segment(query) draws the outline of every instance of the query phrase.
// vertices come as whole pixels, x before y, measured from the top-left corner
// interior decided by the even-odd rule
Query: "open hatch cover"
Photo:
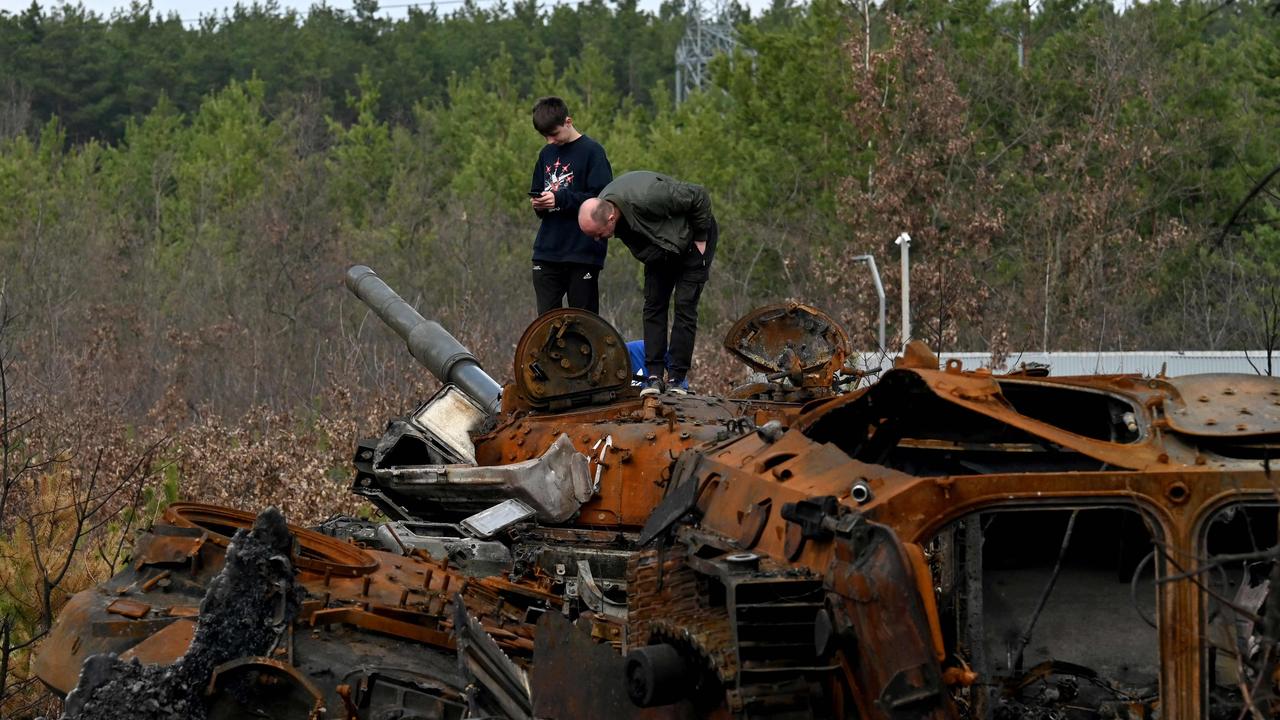
[[[847,354],[847,338],[842,328],[826,314],[810,306],[797,303],[771,305],[757,309],[740,318],[729,331],[724,340],[724,347],[757,371],[773,374],[782,372],[807,374],[825,371],[824,375],[834,373],[843,363]]]

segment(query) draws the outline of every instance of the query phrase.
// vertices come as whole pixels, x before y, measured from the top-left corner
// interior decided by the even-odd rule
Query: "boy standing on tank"
[[[581,231],[576,217],[584,200],[595,197],[612,179],[612,171],[603,146],[576,129],[565,102],[559,97],[542,97],[535,103],[532,113],[533,126],[546,140],[535,165],[530,190],[530,205],[542,221],[535,240],[532,261],[532,278],[539,315],[560,307],[566,296],[569,307],[586,309],[596,314],[599,310],[598,280],[608,248]]]

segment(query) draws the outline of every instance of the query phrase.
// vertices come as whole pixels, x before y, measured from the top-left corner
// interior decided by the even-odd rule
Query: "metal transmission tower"
[[[675,54],[676,73],[675,78],[676,104],[683,102],[693,90],[701,88],[707,76],[708,63],[716,54],[731,53],[737,45],[736,32],[722,10],[716,13],[716,18],[704,17],[700,5],[695,2],[690,4],[688,25],[685,34],[678,45]]]

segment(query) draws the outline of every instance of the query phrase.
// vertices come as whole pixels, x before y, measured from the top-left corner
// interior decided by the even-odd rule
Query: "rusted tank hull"
[[[344,520],[315,531],[291,527],[302,608],[272,655],[224,668],[226,679],[266,692],[284,683],[298,699],[282,717],[391,717],[894,718],[1275,716],[1280,649],[1271,582],[1280,586],[1280,505],[1270,459],[1280,451],[1280,382],[1270,378],[1034,377],[968,372],[915,344],[875,385],[846,391],[873,372],[844,369],[844,333],[811,307],[772,307],[739,323],[731,346],[765,376],[734,398],[667,395],[642,399],[623,377],[619,335],[598,317],[568,309],[542,317],[523,337],[500,410],[463,403],[448,389],[355,452],[355,491],[387,510],[395,522]],[[107,652],[163,665],[182,656],[233,531],[252,523],[252,514],[179,503],[139,539],[129,569],[70,601],[38,655],[37,672],[49,686],[66,693],[88,655]],[[208,696],[215,709],[231,695],[215,685]],[[451,365],[422,349],[445,374]]]

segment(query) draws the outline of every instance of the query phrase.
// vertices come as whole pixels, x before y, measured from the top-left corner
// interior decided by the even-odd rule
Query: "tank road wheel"
[[[633,704],[642,708],[649,708],[688,703],[700,718],[731,718],[725,686],[717,675],[710,660],[686,643],[671,639],[664,642],[655,637],[655,644],[633,649],[626,655],[624,668],[627,693]]]

